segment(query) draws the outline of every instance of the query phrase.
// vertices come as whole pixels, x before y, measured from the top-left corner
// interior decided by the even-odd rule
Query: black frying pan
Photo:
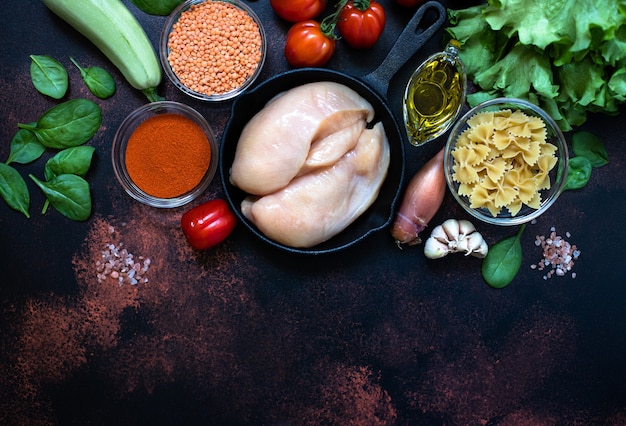
[[[376,70],[360,79],[351,76],[344,73],[322,68],[305,68],[291,70],[277,75],[267,80],[254,89],[239,96],[233,103],[230,118],[225,128],[221,143],[219,167],[226,198],[241,223],[260,239],[275,247],[294,253],[315,254],[330,253],[353,246],[372,233],[387,227],[394,218],[395,206],[401,194],[405,166],[404,155],[404,136],[385,100],[389,80],[409,58],[413,56],[434,34],[444,23],[446,16],[446,10],[439,2],[429,1],[420,7],[399,37],[386,58]],[[317,81],[329,81],[339,83],[351,88],[372,104],[375,112],[374,122],[382,121],[388,137],[390,146],[390,164],[388,174],[377,198],[370,208],[366,211],[344,231],[325,242],[311,248],[293,248],[273,241],[260,232],[253,223],[243,216],[240,205],[247,194],[231,184],[229,180],[229,171],[233,162],[239,137],[243,128],[254,115],[264,107],[267,102],[280,93],[303,84]],[[437,20],[425,29],[420,28],[423,16],[430,11],[436,11]]]

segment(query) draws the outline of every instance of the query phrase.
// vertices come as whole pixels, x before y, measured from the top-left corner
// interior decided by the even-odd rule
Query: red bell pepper
[[[183,214],[181,221],[182,230],[187,240],[194,249],[201,250],[207,249],[224,241],[231,233],[235,227],[237,222],[237,218],[224,200],[220,199],[214,199],[195,207]]]

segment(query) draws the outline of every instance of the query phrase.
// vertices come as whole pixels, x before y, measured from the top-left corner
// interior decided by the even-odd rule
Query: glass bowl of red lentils
[[[518,98],[496,98],[484,102],[474,107],[456,122],[451,131],[445,148],[444,167],[448,186],[452,194],[465,211],[474,217],[489,224],[509,226],[522,224],[537,218],[555,203],[565,186],[569,157],[566,141],[558,125],[548,113],[533,103]]]
[[[267,48],[266,35],[260,19],[248,5],[238,0],[187,0],[176,8],[168,18],[161,36],[160,45],[160,57],[165,73],[173,84],[183,92],[194,98],[206,101],[224,101],[234,98],[253,84],[261,72],[265,61]]]
[[[194,109],[184,104],[172,101],[160,101],[143,105],[129,114],[119,127],[113,139],[111,155],[114,174],[125,191],[134,199],[149,206],[161,208],[172,208],[182,206],[194,200],[206,190],[215,176],[218,160],[218,147],[214,133],[204,117]]]

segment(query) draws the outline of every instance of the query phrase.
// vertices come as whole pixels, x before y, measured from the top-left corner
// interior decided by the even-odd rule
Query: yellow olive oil
[[[452,39],[444,51],[431,56],[414,72],[409,81],[406,88],[403,101],[403,113],[408,137],[411,144],[418,146],[434,139],[441,135],[450,127],[457,117],[465,101],[466,77],[463,65],[458,56],[459,43]]]

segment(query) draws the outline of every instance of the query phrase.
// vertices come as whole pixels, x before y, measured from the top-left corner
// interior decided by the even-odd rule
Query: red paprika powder
[[[171,198],[179,196],[191,190],[199,184],[208,169],[211,159],[211,147],[207,138],[201,127],[191,119],[175,113],[163,113],[151,117],[140,123],[130,137],[127,144],[125,159],[126,166],[129,176],[140,189],[149,195],[160,198]]]

